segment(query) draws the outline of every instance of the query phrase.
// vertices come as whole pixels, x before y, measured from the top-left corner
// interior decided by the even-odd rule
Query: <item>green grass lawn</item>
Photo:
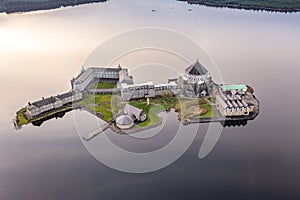
[[[216,98],[214,97],[211,97],[207,98],[211,103],[216,103]]]
[[[95,97],[95,103],[99,104],[104,103],[109,103],[110,104],[111,103],[112,95],[94,95]]]
[[[141,109],[144,110],[147,115],[147,120],[138,124],[138,126],[144,127],[153,124],[160,122],[160,117],[157,116],[160,112],[173,108],[178,104],[178,99],[175,97],[167,97],[169,98],[163,97],[162,98],[158,98],[150,99],[150,105],[147,105],[147,101],[146,100],[138,101],[131,101],[130,104],[131,105]]]
[[[110,105],[111,103],[112,95],[105,95],[97,94],[95,95],[91,94],[88,94],[84,95],[84,96],[83,100],[80,101],[74,104],[75,105],[79,104],[80,105],[97,104],[106,104]]]
[[[79,102],[78,102],[74,105],[80,105],[85,107],[88,108],[88,109],[98,113],[101,113],[103,117],[101,118],[105,121],[109,121],[113,119],[113,116],[111,104],[112,95],[105,95],[95,94],[97,95],[90,94],[86,94],[83,99]]]
[[[146,101],[145,100],[141,101],[134,101],[130,102],[130,105],[137,107],[145,111],[148,117],[146,121],[138,124],[138,126],[145,127],[143,126],[148,126],[152,124],[157,123],[161,120],[160,119],[157,115],[161,112],[170,108],[173,108],[179,105],[179,100],[175,97],[172,97],[168,98],[159,98],[151,99],[150,101],[150,105],[148,106]],[[196,99],[196,103],[198,102],[198,104],[207,109],[206,113],[200,116],[198,116],[198,118],[211,117],[217,116],[216,115],[211,105],[208,105],[205,101],[205,103],[200,99],[197,101]],[[180,100],[181,103],[186,103],[190,101],[192,101],[192,99],[182,98]],[[185,105],[180,105],[183,106]]]
[[[134,106],[141,109],[145,112],[147,116],[147,120],[138,124],[138,126],[143,127],[160,122],[160,117],[157,116],[159,113],[165,110],[166,110],[165,107],[162,106],[157,104],[153,104],[147,105],[147,102],[130,102],[130,105]]]
[[[19,126],[29,124],[30,122],[30,121],[26,119],[25,114],[24,114],[26,110],[26,108],[24,108],[20,109],[17,113],[17,119],[18,119],[17,123]]]
[[[146,121],[139,124],[137,125],[142,126],[146,126],[159,122],[160,118],[156,115],[161,112],[170,108],[174,108],[178,106],[181,106],[179,102],[183,103],[187,103],[193,99],[184,98],[180,98],[179,100],[175,97],[171,97],[169,98],[158,98],[152,99],[150,100],[150,104],[148,107],[146,100],[140,101],[134,101],[130,102],[131,105],[139,108],[144,110],[146,112],[147,116],[148,117]],[[207,109],[206,113],[200,116],[197,117],[199,118],[212,117],[216,116],[216,114],[213,109],[212,106],[207,104],[205,101],[205,104],[203,100],[199,99],[198,101],[196,99],[196,103],[198,102],[198,104]],[[211,100],[214,101],[213,97]]]
[[[102,113],[103,116],[103,120],[107,122],[113,119],[113,116],[112,111],[105,108],[96,106],[95,108],[94,106],[94,111],[100,113],[98,112]]]
[[[94,89],[107,89],[116,88],[116,83],[104,82],[97,82],[94,87]]]
[[[117,113],[117,108],[113,108],[111,103],[112,99],[112,95],[105,95],[95,94],[97,95],[89,94],[85,94],[83,100],[73,104],[72,106],[64,107],[58,110],[51,112],[47,113],[47,116],[54,114],[57,112],[62,112],[68,109],[73,108],[79,106],[83,106],[90,110],[91,110],[97,113],[101,113],[103,120],[108,122],[113,119],[113,114],[112,110]],[[130,104],[131,105],[144,110],[147,115],[147,120],[138,124],[138,126],[144,127],[152,124],[160,122],[160,117],[156,116],[161,112],[173,108],[180,106],[178,99],[175,97],[162,97],[160,98],[155,98],[150,100],[150,105],[148,105],[146,100],[135,101],[131,101]],[[21,108],[17,113],[18,125],[24,125],[43,118],[45,115],[42,116],[33,120],[27,120],[24,114],[27,108]],[[200,118],[205,117],[211,117],[216,116],[211,106],[207,104],[200,104],[209,110],[206,114],[199,116]],[[183,98],[179,100],[185,102],[192,100]],[[125,106],[125,102],[121,103],[121,108]]]
[[[204,98],[200,98],[198,101],[198,102],[200,105],[205,104],[207,103],[205,99]]]
[[[45,113],[42,115],[33,119],[29,120],[25,117],[26,108],[23,108],[18,111],[17,114],[18,123],[17,123],[19,126],[24,125],[31,123],[35,121],[42,120],[42,119],[60,112],[64,112],[65,111],[74,108],[71,106],[66,106],[59,109],[55,110],[54,110],[50,112]]]
[[[163,97],[161,98],[155,98],[150,100],[151,104],[155,104],[160,105],[166,109],[164,110],[167,110],[171,108],[174,108],[177,103],[178,105],[178,99],[175,97]]]
[[[202,105],[200,105],[208,110],[207,113],[204,114],[198,117],[199,118],[211,117],[215,117],[216,115],[216,114],[213,109],[211,105],[205,104]]]

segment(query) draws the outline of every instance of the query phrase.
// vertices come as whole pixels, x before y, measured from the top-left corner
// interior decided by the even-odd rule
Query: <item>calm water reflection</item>
[[[297,104],[300,100],[298,92],[299,81],[300,23],[300,14],[281,14],[209,8],[169,0],[165,1],[151,0],[138,1],[128,0],[112,0],[105,3],[95,4],[51,11],[16,15],[0,15],[0,86],[2,93],[0,119],[0,199],[97,199],[101,198],[114,199],[138,198],[147,199],[174,198],[172,199],[298,199],[300,195],[299,125]],[[79,71],[81,65],[90,52],[103,41],[123,31],[144,26],[151,27],[162,27],[177,30],[189,36],[206,49],[218,66],[225,82],[245,82],[253,86],[261,104],[261,113],[256,120],[249,123],[246,127],[234,128],[226,128],[216,146],[207,158],[199,160],[197,155],[208,125],[201,125],[196,140],[183,157],[167,168],[153,173],[142,175],[134,175],[117,172],[104,166],[90,156],[81,143],[74,126],[72,113],[68,113],[63,119],[48,121],[39,128],[28,126],[17,132],[13,128],[11,121],[16,110],[28,101],[69,90],[69,79]],[[122,146],[131,142],[128,138],[124,139],[114,135],[113,139]],[[124,65],[129,68],[135,64],[124,60]],[[172,135],[170,127],[166,133],[167,140]],[[158,140],[155,146],[160,146]],[[157,8],[155,13],[150,11]],[[190,7],[193,11],[187,12]]]

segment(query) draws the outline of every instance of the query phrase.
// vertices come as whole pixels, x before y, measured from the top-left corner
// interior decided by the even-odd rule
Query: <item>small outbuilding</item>
[[[131,118],[136,120],[140,122],[142,122],[146,120],[147,119],[147,115],[146,114],[143,110],[128,104],[127,103],[124,109],[124,113],[131,116]]]
[[[131,118],[130,116],[126,115],[122,115],[116,118],[116,124],[118,128],[123,129],[123,130],[132,128],[134,126],[134,122]]]

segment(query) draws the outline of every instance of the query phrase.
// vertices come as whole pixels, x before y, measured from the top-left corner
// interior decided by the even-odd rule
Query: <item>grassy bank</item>
[[[147,120],[138,124],[138,126],[139,126],[143,127],[148,126],[152,124],[157,123],[160,121],[160,118],[156,115],[165,110],[162,106],[158,105],[152,105],[154,104],[149,105],[148,106],[146,102],[130,102],[130,105],[134,106],[143,110],[144,110],[147,116]]]
[[[138,101],[131,101],[130,104],[131,105],[141,109],[145,112],[147,116],[147,120],[138,124],[138,126],[144,127],[153,124],[160,122],[160,118],[157,115],[161,112],[175,107],[178,103],[178,99],[174,97],[171,97],[167,98],[158,98],[152,99],[151,98],[150,103],[148,106],[146,100]]]
[[[24,125],[41,120],[45,119],[56,114],[67,111],[68,110],[73,109],[73,106],[66,106],[59,108],[60,109],[50,111],[43,114],[39,116],[34,118],[35,119],[30,119],[30,120],[26,118],[25,114],[26,110],[26,108],[24,108],[20,109],[17,113],[17,118],[16,116],[17,121],[17,125],[20,126]]]
[[[24,108],[20,109],[17,113],[17,125],[21,126],[24,125],[29,124],[30,122],[25,116],[26,108]]]

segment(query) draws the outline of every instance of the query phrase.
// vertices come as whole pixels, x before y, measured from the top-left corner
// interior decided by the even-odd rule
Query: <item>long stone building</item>
[[[49,98],[42,98],[41,100],[31,103],[29,102],[26,108],[27,109],[25,114],[26,114],[27,119],[31,119],[39,115],[52,110],[60,108],[67,105],[71,104],[80,100],[83,98],[83,94],[81,92],[73,90],[73,91],[68,92],[60,95],[48,97]]]
[[[90,67],[86,69],[83,68],[80,73],[77,77],[72,79],[71,81],[71,85],[73,90],[83,91],[95,81],[119,83],[122,83],[133,84],[133,77],[128,75],[128,69],[123,69],[119,64],[117,68],[106,68]]]
[[[162,95],[164,92],[169,91],[176,95],[178,92],[178,88],[177,83],[173,82],[172,82],[165,84],[155,84],[152,82],[146,82],[148,83],[134,84],[129,84],[123,83],[121,86],[121,94],[122,98],[124,101],[128,101],[132,99],[148,98],[152,98],[159,95]]]
[[[151,82],[144,83],[138,84],[126,84],[128,83],[121,84],[121,95],[124,100],[128,101],[132,99],[149,98],[164,94],[164,92],[169,91],[173,93],[174,95],[178,95],[188,97],[202,97],[209,96],[212,90],[213,86],[213,82],[210,73],[206,70],[204,66],[200,64],[198,60],[196,62],[185,69],[185,73],[180,75],[178,78],[173,79],[169,79],[169,83],[163,84],[155,84]]]

